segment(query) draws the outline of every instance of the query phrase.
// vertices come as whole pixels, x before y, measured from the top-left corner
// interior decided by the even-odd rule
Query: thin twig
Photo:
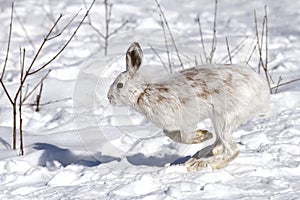
[[[108,45],[108,41],[109,27],[111,12],[111,7],[109,7],[108,2],[108,0],[104,0],[105,8],[105,47],[104,52],[105,56],[107,55]]]
[[[198,14],[198,19],[197,17],[199,31],[201,42],[202,47],[205,59],[207,59],[206,49],[205,48],[203,36],[202,27],[201,28],[200,14]],[[200,56],[202,59],[201,55]]]
[[[90,22],[88,22],[88,25],[95,31],[104,39],[105,39],[105,36],[99,31],[101,30],[99,30]]]
[[[50,35],[54,29],[55,28],[62,17],[62,14],[60,14],[60,15],[57,19],[54,24],[49,31],[47,35],[44,39],[37,52],[31,62],[24,76],[22,81],[21,82],[15,95],[15,98],[18,97],[19,94],[26,80],[29,75],[34,74],[30,72],[32,67],[33,67],[34,64],[43,48],[43,47],[47,41],[47,39]]]
[[[49,8],[50,8],[49,12],[45,7],[45,4],[42,4],[42,7],[44,11],[46,14],[47,18],[49,18],[50,22],[55,23],[56,20],[53,13],[52,8],[51,10],[52,6],[50,5],[50,1],[52,0],[48,0]],[[60,31],[59,28],[60,27],[55,27],[56,31],[53,32],[58,32]]]
[[[251,52],[246,62],[246,65],[249,65],[249,63],[252,57],[253,56],[256,49],[257,45],[253,45],[255,46],[253,47]]]
[[[21,110],[19,110],[20,115],[19,116],[19,124],[20,128],[19,132],[20,136],[20,148],[19,155],[23,156],[24,154],[23,139],[23,131],[21,127],[23,126],[23,121],[22,117]],[[20,109],[22,106],[19,106]]]
[[[20,155],[24,155],[23,140],[23,128],[22,109],[22,88],[21,88],[19,96],[19,128],[20,146]],[[23,54],[21,49],[20,47],[20,67],[21,65],[20,74],[20,85],[23,79],[24,68],[25,58],[25,54],[26,52],[24,48],[23,50]]]
[[[70,100],[73,98],[70,97],[68,98],[61,99],[59,100],[49,101],[45,103],[40,103],[40,106],[43,106],[55,103],[58,103],[64,101]],[[36,103],[26,103],[28,104],[24,104],[22,105],[32,106],[36,106]]]
[[[117,28],[112,32],[109,34],[108,33],[108,37],[110,37],[115,34],[125,26],[128,22],[128,20],[125,21]]]
[[[11,7],[11,15],[10,19],[9,32],[8,41],[6,55],[3,68],[1,76],[0,80],[1,79],[2,82],[2,78],[3,79],[7,64],[9,53],[11,40],[12,26],[13,20],[14,6],[14,2],[13,0]]]
[[[21,28],[23,31],[25,35],[25,36],[27,39],[29,43],[35,51],[36,48],[27,31],[27,30],[22,21],[18,15],[16,9],[14,12],[15,16],[21,27]]]
[[[33,65],[36,61],[38,57],[46,42],[47,42],[50,35],[61,19],[63,15],[61,13],[53,25],[50,29],[48,33],[44,39],[37,52],[31,62],[24,77],[22,82],[24,83],[28,75],[30,75],[31,67],[32,69]]]
[[[197,56],[194,57],[195,66],[198,66]],[[201,55],[200,54],[200,56],[201,56]]]
[[[86,12],[86,13],[80,22],[71,36],[63,46],[52,59],[51,59],[43,65],[37,69],[31,72],[29,71],[31,70],[28,70],[28,74],[27,72],[26,74],[31,75],[36,73],[43,69],[54,60],[61,54],[71,41],[75,35],[85,19],[88,15],[90,10],[92,7],[95,1],[96,0],[94,0],[87,11]],[[24,78],[27,76],[25,74],[25,77]]]
[[[272,90],[278,88],[289,84],[295,82],[300,81],[300,78],[297,78],[283,83],[278,84],[275,86],[271,87]]]
[[[228,55],[230,63],[231,65],[232,63],[232,59],[229,46],[228,39],[226,36],[226,43]]]
[[[152,45],[148,43],[148,45],[154,53],[159,59],[161,63],[167,72],[170,73],[166,65],[163,60],[158,53],[152,46]]]
[[[270,81],[268,69],[268,19],[267,6],[265,6],[265,27],[266,31],[265,38],[266,36],[265,49],[266,53],[265,58],[265,62],[263,66],[263,67],[265,74],[266,79],[269,87],[270,93],[271,95],[272,93],[271,85]]]
[[[237,53],[240,52],[240,51],[245,45],[246,40],[250,37],[248,36],[246,36],[243,40],[238,43],[230,52],[231,57],[234,58]],[[221,59],[220,58],[220,62],[219,60],[218,63],[222,63],[226,61],[228,58],[229,60],[228,55],[228,54],[225,56]]]
[[[178,50],[176,43],[170,28],[168,22],[160,5],[158,1],[159,0],[155,0],[156,3],[160,13],[166,26],[170,36],[171,40],[176,52],[178,59],[180,63],[181,68],[184,69],[183,63],[181,59],[181,57]]]
[[[213,31],[213,36],[211,50],[209,59],[208,59],[210,63],[212,63],[215,51],[216,51],[217,42],[216,29],[217,12],[217,8],[218,0],[215,0],[215,5],[214,16]]]
[[[204,63],[203,59],[200,53],[199,57],[200,55],[200,60],[202,64]]]
[[[8,91],[7,90],[7,89],[2,80],[3,79],[0,79],[0,83],[8,99],[11,104],[13,104],[13,101]]]
[[[265,65],[263,64],[262,53],[262,44],[260,44],[258,29],[257,17],[256,12],[254,9],[254,14],[255,28],[257,41],[257,45],[259,54],[259,61],[258,68],[258,72],[260,75],[260,70],[261,66]]]
[[[79,14],[82,9],[80,9],[72,18],[64,27],[59,33],[51,37],[47,38],[47,40],[51,40],[60,36],[69,26]]]
[[[257,19],[256,12],[254,9],[254,16],[256,33],[257,41],[257,45],[259,54],[259,58],[258,73],[260,73],[260,67],[262,66],[269,89],[270,94],[272,94],[272,90],[270,80],[270,76],[268,70],[268,32],[268,19],[267,8],[265,5],[265,14],[263,24],[263,33],[265,28],[266,35],[265,33],[265,41],[266,39],[265,46],[266,53],[265,58],[265,60],[263,60],[262,49],[263,44],[261,43],[260,42],[258,30]],[[262,33],[262,37],[264,36]],[[261,41],[263,41],[262,39]]]
[[[36,112],[39,112],[40,110],[40,101],[42,94],[43,86],[43,82],[41,82],[40,87],[39,93],[36,97]]]
[[[261,48],[263,48],[262,45],[263,47],[264,41],[265,32],[266,20],[266,16],[264,16],[263,19],[261,33],[261,41],[260,42]],[[262,67],[264,67],[263,65]]]
[[[265,28],[266,30],[265,39],[266,37],[265,42],[265,64],[264,66],[267,70],[268,66],[268,33],[269,35],[268,30],[268,16],[267,9],[267,5],[265,5],[265,19],[264,17],[265,21]]]
[[[95,26],[93,24],[90,17],[88,15],[88,20],[87,24],[102,38],[104,39],[104,55],[106,56],[108,52],[108,47],[109,43],[108,42],[110,37],[112,36],[122,29],[128,22],[128,20],[124,21],[119,27],[110,32],[110,25],[112,13],[112,10],[113,4],[108,1],[109,0],[104,0],[104,5],[105,11],[104,9],[105,15],[105,26],[104,33],[103,33]],[[85,6],[87,9],[87,5],[85,0],[83,0]]]
[[[81,25],[87,16],[95,1],[96,0],[94,0],[87,11],[85,15],[80,22],[76,29],[62,48],[52,59],[41,67],[37,69],[34,71],[32,71],[33,66],[40,54],[46,42],[49,41],[50,36],[54,29],[62,18],[62,14],[59,16],[50,29],[48,33],[45,37],[36,53],[30,63],[24,75],[25,52],[25,48],[23,52],[23,58],[20,51],[20,62],[21,66],[20,79],[20,83],[18,87],[17,86],[17,90],[14,94],[14,98],[10,95],[4,83],[2,77],[0,80],[1,85],[9,101],[12,105],[13,117],[13,149],[16,149],[17,127],[17,106],[19,101],[19,116],[20,134],[22,134],[22,116],[23,96],[23,86],[25,83],[28,77],[29,76],[41,70],[45,67],[57,57],[66,47],[75,35]],[[23,145],[23,141],[20,142],[20,147],[21,151],[20,154],[24,154],[22,153]],[[12,25],[13,11],[13,5],[12,3],[11,25]],[[6,63],[3,70],[3,72],[5,72]],[[9,38],[8,44],[9,47],[10,45],[10,40]],[[10,26],[10,33],[12,28]],[[22,139],[22,135],[20,135],[21,140]],[[3,76],[4,73],[1,75]],[[9,52],[9,50],[6,51]],[[10,38],[11,36],[8,37]]]
[[[87,22],[88,20],[87,24],[95,31],[104,39],[105,39],[105,38],[104,34],[101,33],[99,29],[95,27],[92,23],[90,15],[87,16]],[[86,11],[88,8],[87,4],[85,0],[83,0],[83,1]]]
[[[20,64],[21,68],[20,77],[20,85],[23,79],[24,69],[25,61],[25,57],[26,51],[24,47],[23,51],[23,53],[20,47]]]
[[[32,94],[42,83],[47,77],[51,71],[50,69],[43,77],[35,86],[30,92],[27,92],[27,90],[23,99],[22,98],[22,103],[24,103]]]
[[[277,93],[279,84],[280,84],[282,80],[283,80],[281,76],[280,75],[275,89],[275,93]]]
[[[171,62],[171,58],[169,48],[168,39],[166,33],[165,27],[161,14],[159,14],[161,21],[161,23],[163,31],[165,42],[165,46],[167,53],[168,62],[169,68],[171,75],[173,72],[173,67]]]

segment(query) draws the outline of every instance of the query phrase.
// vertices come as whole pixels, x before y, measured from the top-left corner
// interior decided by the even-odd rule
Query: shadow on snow
[[[109,156],[103,155],[100,153],[98,153],[94,155],[77,155],[68,149],[65,149],[51,144],[43,143],[36,143],[33,148],[37,150],[41,150],[44,151],[43,153],[39,159],[39,164],[40,166],[49,167],[54,167],[56,166],[56,162],[60,163],[64,167],[71,164],[76,164],[85,166],[90,167],[96,166],[102,163],[105,163],[110,162],[116,160],[120,161],[120,158]]]
[[[39,166],[45,167],[52,168],[57,166],[57,162],[64,167],[69,166],[67,165],[75,164],[84,166],[89,167],[97,166],[103,163],[106,163],[114,161],[120,161],[121,159],[117,157],[113,157],[108,155],[103,155],[99,153],[92,155],[80,155],[74,154],[71,150],[59,147],[51,144],[45,143],[35,143],[33,149],[44,151],[39,159]],[[167,164],[176,165],[184,163],[184,162],[191,157],[180,157],[174,154],[166,155],[162,157],[150,156],[146,156],[141,153],[125,157],[131,165],[139,165],[150,166],[163,167]]]
[[[126,157],[129,163],[133,164],[134,165],[141,165],[150,166],[163,167],[167,164],[176,165],[182,164],[186,162],[190,157],[191,156],[184,157],[180,157],[177,155],[176,154],[166,155],[163,157],[159,157],[151,156],[147,157],[143,154],[141,153],[136,154],[131,156],[128,156]]]
[[[7,149],[11,149],[11,145],[6,141],[0,137],[0,144],[1,142],[3,146]]]

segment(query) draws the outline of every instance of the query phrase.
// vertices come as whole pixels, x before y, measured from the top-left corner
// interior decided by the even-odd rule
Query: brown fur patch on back
[[[137,100],[137,104],[139,104],[142,100],[145,94],[145,92],[143,92],[138,96]]]
[[[211,94],[211,90],[210,92],[207,88],[204,88],[202,92],[197,94],[198,97],[204,99],[208,99]]]
[[[165,86],[166,85],[160,84],[145,84],[146,87],[143,92],[141,92],[137,99],[137,104],[139,104],[147,100],[148,98],[148,101],[154,100],[155,101],[158,103],[160,103],[168,100],[168,96],[170,96],[170,89]]]
[[[195,88],[201,85],[205,84],[205,82],[201,76],[199,75],[200,71],[195,68],[191,68],[180,72],[185,78],[191,87]]]

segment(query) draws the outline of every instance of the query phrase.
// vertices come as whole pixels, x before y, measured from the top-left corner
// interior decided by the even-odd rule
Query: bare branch
[[[40,53],[43,48],[43,47],[48,40],[49,37],[52,32],[57,25],[58,23],[61,19],[63,15],[61,13],[60,15],[55,22],[44,39],[38,50],[30,64],[24,77],[22,82],[24,83],[31,70],[31,69],[33,66],[33,65],[38,57]]]
[[[13,148],[15,151],[16,147],[16,142],[17,138],[16,140],[17,134],[17,103],[16,98],[12,105],[13,109],[12,108],[13,112]]]
[[[54,36],[48,38],[47,40],[51,40],[55,38],[60,36],[67,28],[74,20],[79,14],[82,9],[80,9],[73,17],[65,26],[59,33]]]
[[[112,13],[112,10],[113,4],[108,1],[109,0],[104,0],[105,16],[105,26],[104,33],[103,33],[95,26],[93,24],[90,17],[88,15],[88,23],[87,23],[100,37],[104,39],[104,54],[106,57],[108,50],[108,41],[111,36],[115,34],[125,26],[128,22],[127,20],[124,22],[117,28],[110,33],[109,28],[110,30],[110,25]],[[86,2],[87,1],[83,0],[85,7],[87,8]]]
[[[194,59],[195,66],[198,66],[197,56],[195,56]],[[200,57],[201,59],[201,54]]]
[[[27,31],[27,30],[22,21],[18,15],[16,9],[14,12],[15,16],[21,27],[25,35],[25,36],[27,39],[29,43],[35,51],[36,48]]]
[[[169,33],[170,37],[172,41],[172,43],[174,47],[179,61],[182,69],[184,69],[183,63],[180,56],[176,43],[170,28],[168,22],[160,5],[158,1],[159,0],[155,0],[156,3],[160,13],[166,26]]]
[[[107,0],[104,0],[107,2],[108,10],[108,14],[107,18],[110,22],[111,19],[112,11],[113,4],[111,3],[109,4]]]
[[[104,39],[105,39],[105,37],[100,31],[100,30],[95,27],[91,22],[90,20],[88,23],[88,26],[89,24],[91,28],[95,31]]]
[[[40,103],[40,106],[43,106],[55,103],[58,103],[64,101],[70,100],[73,98],[65,98],[63,99],[51,101],[49,101],[45,103]],[[22,104],[24,105],[31,106],[36,106],[36,103],[30,103],[26,104]]]
[[[53,36],[51,39],[50,35],[57,26],[62,17],[62,14],[59,16],[52,26],[47,34],[44,38],[39,48],[35,54],[24,75],[25,55],[25,49],[23,49],[23,54],[20,48],[20,82],[17,88],[17,90],[14,94],[14,98],[10,95],[4,83],[3,84],[3,79],[7,61],[5,62],[3,72],[1,76],[0,82],[3,89],[9,101],[12,105],[13,117],[13,149],[16,149],[17,131],[17,106],[19,101],[19,119],[20,131],[20,153],[22,156],[24,152],[23,149],[22,122],[22,110],[23,102],[29,97],[32,92],[27,93],[23,101],[23,87],[29,75],[31,75],[41,70],[54,60],[58,56],[59,56],[69,43],[75,35],[81,25],[87,16],[95,1],[94,0],[87,11],[85,15],[80,22],[73,33],[61,49],[57,53],[53,58],[41,67],[32,72],[33,66],[40,54],[43,49],[46,42],[54,38]],[[6,59],[8,60],[8,54],[10,45],[10,41],[12,29],[12,25],[13,13],[14,4],[12,2],[12,9],[10,29],[9,37],[8,42],[8,47]],[[74,17],[66,26],[61,32],[65,30],[74,19]],[[75,16],[79,15],[77,13]],[[45,77],[41,80],[45,79],[46,75]],[[33,91],[36,89],[34,87]]]
[[[148,43],[149,46],[154,53],[159,59],[165,69],[168,73],[170,73],[167,67],[166,66],[166,65],[163,60],[158,53],[152,46],[152,45]]]
[[[12,2],[11,9],[11,15],[9,29],[8,41],[6,55],[3,68],[1,76],[1,83],[4,76],[7,64],[9,53],[11,40],[12,26],[13,20],[14,6],[14,2]]]
[[[201,63],[204,63],[202,57],[200,53],[199,57],[200,55],[200,59]]]
[[[42,10],[43,8],[45,15],[46,13],[46,17],[51,21],[49,22],[55,23],[56,19],[54,16],[53,11],[51,8],[50,4],[49,6],[50,10],[49,11],[45,8],[45,4],[42,4]],[[59,28],[57,27],[54,28],[57,29],[53,32],[59,32]],[[48,1],[48,5],[50,2],[51,1]]]
[[[37,69],[31,72],[30,71],[31,67],[27,72],[27,74],[30,75],[34,74],[38,72],[43,69],[54,60],[61,54],[71,41],[75,35],[85,19],[88,15],[90,10],[92,7],[95,1],[96,0],[94,0],[87,11],[86,12],[86,13],[80,22],[71,36],[68,40],[63,46],[52,59],[51,59],[43,65]],[[24,79],[26,76],[25,74],[25,76]]]
[[[217,8],[218,0],[215,0],[215,5],[214,16],[213,31],[213,36],[211,50],[210,54],[209,59],[208,59],[211,64],[214,56],[214,54],[216,50],[217,43],[216,28],[217,12]]]
[[[261,47],[264,43],[264,39],[265,31],[266,20],[266,16],[264,16],[263,19],[261,33],[261,43],[260,41]]]
[[[161,21],[161,23],[163,31],[165,41],[165,45],[167,53],[168,62],[169,68],[171,75],[173,72],[173,67],[171,62],[171,58],[170,54],[168,41],[166,33],[165,27],[161,14],[159,14]]]
[[[23,140],[23,130],[22,126],[23,122],[22,115],[22,88],[21,88],[19,96],[19,128],[20,144],[20,150],[19,154],[22,155],[24,155]],[[24,66],[25,60],[25,49],[23,49],[23,54],[21,49],[20,47],[20,85],[23,79]]]
[[[249,65],[249,63],[256,49],[257,45],[254,45],[254,46],[246,62],[246,65]]]
[[[229,46],[228,42],[228,38],[226,36],[226,43],[229,60],[231,65],[232,63],[232,59]]]
[[[111,12],[111,10],[109,10],[108,0],[104,0],[105,8],[105,47],[104,52],[105,56],[107,55],[108,43],[108,41],[109,27]]]
[[[203,36],[201,25],[200,16],[200,14],[198,14],[198,19],[197,17],[199,31],[201,42],[202,47],[205,59],[207,59],[206,49],[205,48]],[[201,55],[200,56],[202,59]]]
[[[128,23],[127,19],[126,21],[124,21],[121,25],[108,35],[108,37],[110,37],[115,34],[121,29]]]
[[[92,23],[90,15],[88,15],[87,18],[88,22],[86,23],[95,31],[104,39],[105,39],[104,33],[103,35],[100,31],[100,30],[95,27]],[[88,8],[87,4],[85,0],[83,0],[83,1],[86,11]]]
[[[35,86],[28,94],[26,91],[24,98],[22,100],[22,104],[24,104],[24,103],[32,94],[42,83],[48,76],[51,71],[50,69],[43,77]]]
[[[266,53],[265,54],[265,62],[263,66],[263,67],[265,74],[266,79],[269,87],[270,93],[271,95],[272,93],[272,92],[270,80],[268,70],[268,19],[267,6],[265,6],[265,27],[266,31],[265,38],[266,36],[265,49]]]
[[[265,38],[266,36],[265,43],[265,48],[266,46],[265,51],[265,64],[264,66],[267,70],[268,66],[268,18],[267,7],[265,4],[265,18],[264,16],[265,22],[265,27],[266,31]]]
[[[283,80],[281,76],[279,76],[279,78],[277,82],[276,88],[273,89],[275,89],[275,93],[277,93],[279,84],[280,84],[282,80]]]
[[[24,69],[25,61],[25,57],[26,51],[24,47],[23,51],[23,53],[20,47],[20,85],[23,79]]]
[[[2,80],[1,78],[0,80],[0,84],[2,85],[2,89],[3,88],[6,95],[10,103],[13,104],[13,101],[8,91],[7,90],[7,89]]]
[[[265,13],[263,25],[264,25],[263,30],[265,29],[266,34],[265,35],[266,40],[265,45],[265,52],[266,50],[265,60],[263,60],[262,49],[262,42],[261,44],[259,38],[257,22],[256,11],[254,11],[254,16],[256,33],[258,50],[259,54],[259,62],[258,71],[260,71],[260,64],[263,68],[266,80],[267,81],[270,93],[271,94],[272,94],[272,90],[270,80],[270,76],[268,70],[268,19],[267,8],[265,5]],[[262,39],[261,41],[263,41]],[[262,36],[263,38],[263,35]]]
[[[254,9],[254,15],[255,27],[257,40],[257,44],[259,55],[259,59],[258,72],[260,75],[260,67],[264,65],[263,63],[262,54],[262,44],[260,44],[258,29],[257,17],[256,12]]]
[[[275,89],[277,90],[278,88],[292,83],[295,82],[300,81],[300,78],[297,78],[283,83],[278,84],[275,86],[271,87],[272,90]],[[278,82],[281,82],[282,78],[281,80]]]
[[[241,49],[245,46],[245,42],[249,37],[250,36],[246,36],[243,40],[236,45],[230,52],[231,57],[234,58],[235,55],[239,52],[240,52]],[[228,58],[229,60],[228,55],[227,55],[225,56],[221,59],[220,58],[220,62],[219,60],[218,63],[222,63],[226,61]]]
[[[40,110],[40,103],[43,87],[43,82],[41,82],[40,87],[39,93],[36,97],[36,112],[39,112]]]

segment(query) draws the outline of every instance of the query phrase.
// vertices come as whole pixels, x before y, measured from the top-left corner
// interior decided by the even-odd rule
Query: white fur
[[[203,119],[210,118],[213,124],[216,133],[224,150],[222,160],[227,160],[237,153],[238,149],[231,135],[234,129],[243,123],[260,113],[264,112],[268,109],[269,101],[269,92],[266,82],[256,73],[252,70],[248,68],[236,65],[213,65],[209,64],[186,69],[168,76],[162,81],[154,83],[146,82],[143,78],[138,69],[142,59],[142,52],[138,43],[133,43],[128,50],[126,55],[127,66],[127,70],[119,75],[111,86],[108,94],[108,98],[112,105],[120,106],[125,105],[131,106],[167,133],[172,133],[179,132],[179,138],[177,141],[188,144],[193,143],[197,124]],[[123,83],[123,88],[117,88],[117,83]]]

